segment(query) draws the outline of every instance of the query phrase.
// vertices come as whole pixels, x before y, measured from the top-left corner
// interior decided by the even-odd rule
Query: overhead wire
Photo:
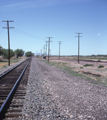
[[[31,35],[35,37],[37,37],[44,40],[47,40],[41,37],[27,32],[20,29],[16,27],[14,28],[16,28],[20,31],[24,32]],[[22,24],[21,27],[28,30],[33,31],[34,31],[34,30],[30,28],[30,29]],[[20,24],[17,25],[20,26]],[[36,33],[37,33],[37,32],[36,31]]]
[[[16,32],[14,31],[17,30],[17,32],[23,34],[34,37],[40,38],[42,40],[47,40],[43,38],[32,34],[27,32],[15,27],[16,28],[12,31]]]
[[[68,39],[65,41],[69,41],[72,40],[73,37]]]
[[[2,29],[0,32],[0,36],[3,32],[3,31]]]
[[[58,56],[58,54],[59,54],[54,45],[52,44],[54,43],[51,43],[55,50]]]

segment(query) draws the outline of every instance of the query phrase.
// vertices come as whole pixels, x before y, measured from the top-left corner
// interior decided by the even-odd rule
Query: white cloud
[[[100,34],[99,32],[98,36],[102,35]]]
[[[26,2],[16,2],[18,3],[14,2],[16,3],[11,3],[7,5],[4,5],[0,6],[1,10],[4,10],[2,11],[7,10],[17,10],[30,8],[45,7],[51,6],[59,4],[63,4],[74,3],[78,3],[91,1],[93,0],[34,0],[30,1],[30,2],[26,0]]]
[[[3,9],[6,10],[4,9],[8,10],[6,9],[10,10],[14,10],[13,9],[17,10],[29,8],[38,7],[46,6],[46,4],[48,0],[35,0],[37,1],[33,1],[27,2],[29,1],[23,2],[18,2],[20,3],[16,2],[18,3],[7,4],[9,5],[0,6],[2,10]]]

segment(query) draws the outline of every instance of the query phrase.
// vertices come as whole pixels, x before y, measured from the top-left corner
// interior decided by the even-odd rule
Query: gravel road
[[[50,66],[36,58],[32,58],[32,61],[29,76],[25,101],[24,106],[22,111],[23,115],[23,120],[107,120],[107,88],[102,85],[100,85],[92,83],[84,78],[80,77],[76,77],[71,75],[66,72],[62,71],[58,68],[57,68]]]

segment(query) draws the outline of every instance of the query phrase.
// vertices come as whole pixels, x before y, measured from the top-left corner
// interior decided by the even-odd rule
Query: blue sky
[[[26,53],[27,51],[31,51],[34,53],[40,53],[41,48],[43,52],[43,46],[45,45],[45,41],[49,41],[47,37],[54,37],[50,40],[52,40],[50,48],[51,50],[51,54],[58,55],[59,49],[58,41],[62,41],[61,48],[61,55],[77,55],[78,53],[78,39],[76,34],[75,33],[84,33],[82,34],[81,34],[80,43],[80,54],[82,55],[103,54],[107,54],[107,0],[17,0],[0,0],[0,45],[5,48],[8,48],[7,30],[2,28],[2,27],[6,27],[7,23],[1,21],[4,20],[14,20],[14,22],[9,23],[10,27],[14,27],[14,29],[10,29],[10,37],[11,49],[15,50],[16,48],[23,49]]]

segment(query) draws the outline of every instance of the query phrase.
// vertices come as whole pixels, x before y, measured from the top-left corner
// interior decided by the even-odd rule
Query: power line
[[[0,36],[2,34],[3,30],[1,30],[0,32]]]
[[[42,55],[42,48],[41,50],[41,57]]]
[[[34,37],[40,38],[42,40],[47,40],[43,38],[35,35],[22,30],[20,30],[20,29],[15,27],[16,29],[14,30],[17,30],[18,33],[20,33]],[[16,31],[14,31],[14,32],[15,32]]]
[[[31,28],[26,26],[26,25],[21,24],[21,30],[22,29],[33,31],[35,30],[33,29]],[[37,29],[36,28],[37,31],[34,33],[39,34],[40,37],[41,35],[41,33],[36,32],[39,30]],[[17,23],[17,24],[19,28],[20,24]],[[44,39],[43,37],[42,39]],[[15,26],[15,28],[16,28],[16,27]]]
[[[74,36],[77,37],[78,37],[78,64],[79,62],[79,55],[80,43],[80,37],[83,37],[79,35],[82,34],[83,33],[76,33],[74,34],[78,34],[78,36]]]
[[[9,22],[13,22],[15,21],[10,21],[6,20],[8,21],[1,21],[3,22],[7,22],[7,27],[2,27],[5,28],[6,28],[8,32],[8,66],[10,66],[10,42],[9,29],[11,28],[15,28],[13,27],[9,27]]]
[[[59,54],[59,53],[56,49],[53,43],[52,42],[52,47],[53,47],[57,54],[58,56]]]
[[[49,38],[48,44],[48,61],[49,63],[49,59],[50,51],[50,42],[53,42],[49,40],[51,39],[50,38],[54,38],[52,37],[46,37]]]
[[[60,59],[60,47],[61,41],[59,41],[58,45],[59,43],[59,61]]]
[[[46,46],[44,45],[44,55],[46,55],[46,51],[45,50],[46,50]]]
[[[47,45],[48,41],[46,41],[46,57],[47,55]]]

